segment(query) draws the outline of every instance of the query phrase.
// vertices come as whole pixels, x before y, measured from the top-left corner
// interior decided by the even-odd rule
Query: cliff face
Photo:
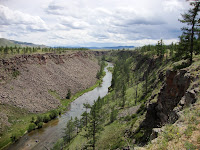
[[[62,55],[52,54],[42,54],[26,55],[18,56],[5,60],[0,60],[0,104],[7,104],[26,109],[32,112],[44,112],[48,110],[56,108],[60,105],[60,101],[51,95],[48,91],[56,91],[61,98],[65,98],[68,89],[71,89],[72,93],[74,93],[87,88],[95,84],[96,80],[96,75],[99,68],[98,64],[94,57],[92,53],[88,52],[74,52],[74,53]]]
[[[156,108],[157,116],[161,125],[165,124],[166,123],[174,123],[174,121],[176,121],[178,116],[175,113],[173,109],[178,105],[181,99],[186,93],[186,91],[189,87],[191,80],[190,74],[185,70],[180,70],[179,72],[175,71],[170,71],[169,69],[166,73],[166,81],[158,96],[158,99]]]
[[[195,81],[200,78],[199,77],[195,77],[191,75],[190,71],[187,70],[187,69],[183,69],[178,71],[174,71],[170,70],[166,71],[165,79],[159,93],[158,93],[156,102],[151,103],[151,101],[155,96],[149,99],[149,102],[145,103],[147,104],[147,110],[145,118],[141,124],[140,125],[139,130],[135,132],[135,134],[142,130],[144,131],[144,136],[140,138],[137,142],[144,144],[149,141],[149,137],[151,140],[157,137],[158,133],[162,130],[158,128],[160,128],[166,124],[170,123],[171,124],[175,123],[179,118],[183,109],[184,108],[196,102],[197,97],[197,93],[199,93],[199,83]]]

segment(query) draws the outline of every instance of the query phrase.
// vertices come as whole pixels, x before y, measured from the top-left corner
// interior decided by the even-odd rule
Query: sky
[[[181,34],[181,27],[184,25],[177,20],[181,19],[181,15],[189,9],[189,3],[184,0],[16,0],[0,0],[0,38],[4,38],[14,40],[39,44],[43,44],[49,46],[73,46],[90,47],[97,46],[95,47],[124,46],[141,46],[149,44],[156,44],[158,40],[163,39],[165,44],[169,44],[172,42],[177,42],[178,38]]]

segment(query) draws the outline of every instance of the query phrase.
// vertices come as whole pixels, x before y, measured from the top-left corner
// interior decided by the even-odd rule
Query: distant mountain
[[[117,46],[115,47],[88,47],[86,48],[93,49],[130,49],[135,47],[133,46]]]
[[[13,46],[22,47],[47,47],[49,46],[35,44],[31,43],[18,41],[5,39],[6,38],[0,38],[0,46],[7,46],[11,47],[11,46],[15,47]],[[115,49],[130,49],[135,47],[133,46],[116,46],[112,47],[85,47],[83,48],[93,49],[109,49],[109,50],[113,49],[117,50]],[[67,47],[66,45],[66,48],[81,48],[83,47]]]
[[[11,46],[15,47],[13,46],[22,47],[46,47],[48,46],[42,45],[41,45],[30,43],[17,41],[5,39],[6,38],[0,38],[0,46],[4,46],[13,47]]]

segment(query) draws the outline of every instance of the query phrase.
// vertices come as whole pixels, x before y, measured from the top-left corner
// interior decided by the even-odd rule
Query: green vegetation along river
[[[67,112],[56,119],[49,122],[49,123],[45,124],[43,128],[35,130],[25,135],[16,142],[9,147],[8,150],[39,150],[48,149],[52,148],[58,139],[62,137],[64,133],[64,129],[68,120],[72,117],[74,118],[76,117],[80,118],[81,114],[86,110],[83,108],[83,104],[86,103],[93,104],[94,101],[98,99],[98,96],[103,97],[108,93],[108,89],[111,85],[112,75],[108,70],[109,67],[113,67],[112,63],[108,63],[108,66],[103,69],[106,73],[106,74],[103,79],[102,85],[98,87],[93,90],[86,93],[81,96],[71,103],[69,107]]]

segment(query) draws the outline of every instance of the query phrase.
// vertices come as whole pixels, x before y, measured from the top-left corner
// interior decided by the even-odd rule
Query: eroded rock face
[[[177,117],[174,113],[173,110],[178,104],[183,96],[186,95],[186,92],[190,85],[191,80],[190,76],[187,72],[186,70],[180,70],[179,72],[175,71],[170,71],[169,69],[166,73],[166,81],[158,96],[158,99],[156,109],[157,115],[160,121],[161,125],[165,124],[166,123],[173,123],[176,119],[177,121]]]
[[[179,106],[183,107],[187,104],[194,102],[195,96],[195,92],[192,92],[189,88],[191,81],[192,80],[190,75],[186,70],[174,71],[168,70],[166,73],[166,78],[162,88],[161,89],[159,94],[158,95],[157,102],[152,103],[148,104],[147,108],[147,112],[144,120],[140,125],[139,129],[133,134],[137,134],[140,130],[144,130],[144,136],[139,139],[139,142],[143,145],[151,139],[156,138],[157,135],[155,133],[154,128],[159,128],[166,124],[167,123],[174,123],[178,118],[179,117],[177,112],[181,109],[176,107]]]
[[[17,56],[10,59],[4,60],[0,60],[0,104],[7,104],[18,107],[27,109],[31,112],[44,112],[57,107],[60,105],[60,101],[51,95],[49,91],[56,91],[61,98],[65,98],[67,94],[68,89],[71,89],[72,94],[79,91],[87,88],[95,84],[96,80],[96,74],[99,68],[97,60],[95,61],[91,53],[87,52],[76,52],[68,54],[63,55],[51,54],[41,54],[27,55]],[[13,77],[13,73],[20,73],[18,74],[14,74],[14,80]]]

